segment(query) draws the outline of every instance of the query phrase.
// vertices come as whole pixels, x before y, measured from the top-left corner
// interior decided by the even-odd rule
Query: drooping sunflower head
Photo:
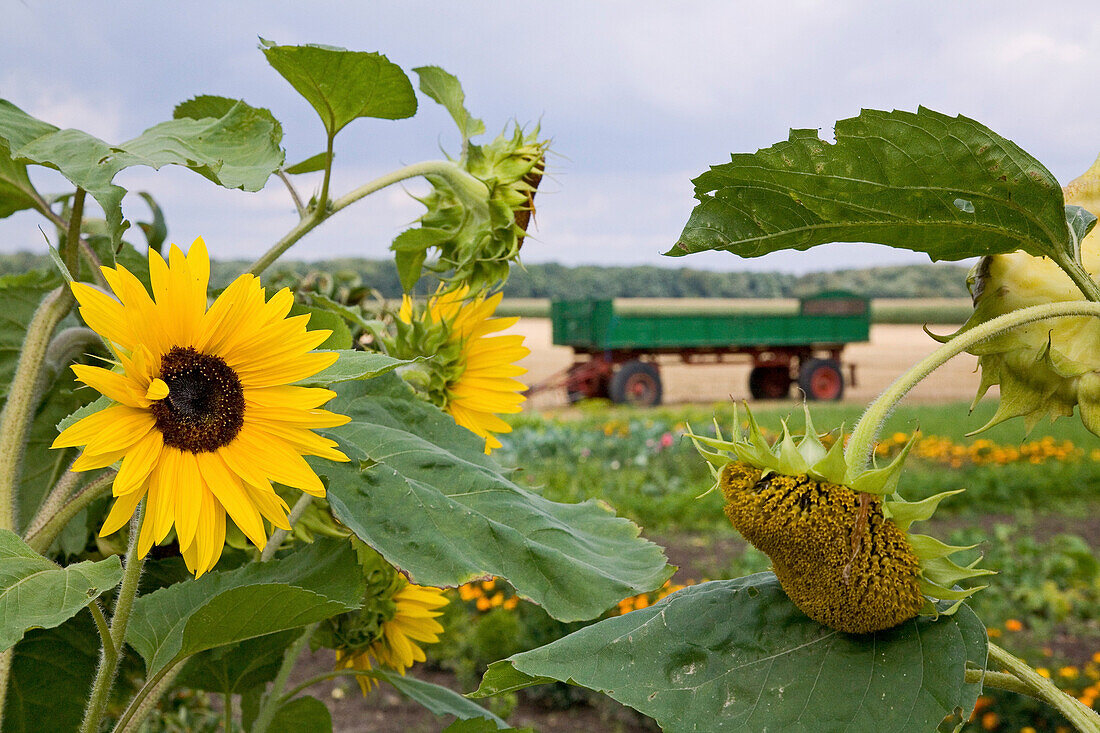
[[[919,502],[907,502],[896,492],[901,470],[912,440],[889,466],[871,469],[853,477],[845,461],[840,438],[826,450],[806,410],[805,433],[797,443],[784,422],[782,437],[770,446],[749,411],[747,436],[742,434],[736,417],[732,440],[692,435],[698,449],[710,464],[725,500],[725,511],[734,527],[752,544],[770,557],[775,574],[790,599],[808,616],[832,628],[849,633],[867,633],[890,628],[921,614],[951,613],[978,588],[958,589],[958,582],[989,573],[974,566],[960,567],[949,558],[955,552],[971,548],[949,546],[929,536],[907,533],[912,522],[929,519],[941,500],[957,492],[945,492]],[[936,601],[954,601],[945,607],[937,606]]]
[[[441,589],[413,584],[373,552],[364,548],[359,557],[365,561],[367,586],[361,610],[331,618],[323,624],[315,638],[324,646],[335,649],[336,669],[353,669],[369,673],[376,665],[396,671],[402,675],[415,663],[425,661],[426,657],[422,647],[437,642],[444,628],[436,619],[442,614],[441,608],[449,602]],[[355,676],[364,695],[376,682],[370,675]],[[365,558],[366,554],[373,556],[373,561]]]
[[[418,310],[406,295],[398,315],[396,336],[386,344],[392,355],[402,358],[433,356],[421,369],[405,372],[406,378],[433,403],[450,414],[458,424],[486,439],[485,453],[502,445],[494,434],[510,432],[512,427],[497,415],[518,413],[525,398],[523,393],[527,386],[515,379],[527,371],[516,363],[531,352],[523,344],[524,336],[514,334],[491,335],[515,325],[519,318],[492,318],[493,313],[502,299],[502,293],[487,297],[483,294],[471,298],[467,286],[439,293]]]
[[[105,537],[125,525],[144,497],[145,507],[138,547],[140,556],[174,532],[188,568],[198,576],[212,568],[221,555],[228,516],[258,549],[265,547],[268,525],[288,529],[288,506],[271,485],[273,481],[321,497],[326,489],[302,455],[347,461],[334,442],[311,431],[345,424],[348,418],[319,408],[336,394],[328,390],[293,385],[333,364],[338,354],[313,350],[329,336],[328,330],[306,331],[308,316],[287,317],[294,297],[286,288],[268,299],[257,277],[242,274],[207,308],[209,260],[203,240],[197,239],[186,256],[173,244],[167,262],[153,249],[149,254],[152,295],[126,267],[101,268],[113,295],[84,283],[71,284],[84,321],[109,344],[117,361],[113,369],[75,364],[76,378],[100,392],[112,403],[65,428],[52,445],[56,448],[85,446],[73,470],[92,470],[120,462],[113,486],[115,502],[100,531]]]
[[[970,351],[979,357],[981,380],[974,404],[994,385],[1000,385],[1000,403],[994,416],[977,433],[1013,417],[1023,417],[1028,432],[1046,415],[1053,419],[1071,415],[1078,405],[1082,421],[1088,430],[1100,436],[1100,320],[1093,317],[1070,317],[1024,325],[974,346]],[[936,338],[945,341],[984,322],[1017,309],[1054,302],[1085,300],[1085,296],[1064,271],[1048,257],[1035,257],[1021,251],[983,257],[970,271],[967,281],[974,303],[974,313],[957,333]],[[1083,206],[1094,214],[1100,214],[1100,157],[1087,172],[1064,188],[1065,203]],[[1100,233],[1094,230],[1080,242],[1081,264],[1095,280],[1100,274]]]
[[[516,124],[510,134],[502,134],[486,145],[469,144],[459,164],[469,175],[469,181],[436,174],[426,175],[434,190],[420,200],[427,210],[420,220],[421,227],[402,234],[393,244],[403,286],[409,291],[419,277],[429,250],[434,250],[439,258],[427,267],[449,282],[467,284],[478,290],[499,285],[507,279],[512,261],[516,262],[534,212],[534,197],[544,173],[549,141],[539,140],[539,130],[528,133]]]

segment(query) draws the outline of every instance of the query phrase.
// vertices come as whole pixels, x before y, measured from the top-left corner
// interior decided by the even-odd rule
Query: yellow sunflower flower
[[[338,354],[312,351],[328,337],[329,330],[306,331],[309,315],[287,318],[294,296],[285,288],[267,300],[257,276],[241,275],[207,309],[207,292],[210,264],[204,240],[196,239],[187,256],[173,244],[167,264],[157,251],[149,251],[152,298],[138,279],[122,266],[102,269],[115,298],[83,282],[71,284],[84,321],[110,344],[120,368],[115,370],[83,365],[72,366],[78,379],[117,403],[87,416],[64,430],[53,443],[54,448],[85,446],[72,468],[78,471],[102,468],[122,460],[112,489],[116,500],[102,527],[101,536],[109,535],[125,525],[143,497],[147,500],[137,548],[141,558],[174,529],[188,570],[199,576],[217,564],[224,543],[226,514],[259,549],[267,542],[264,520],[288,530],[288,505],[274,492],[272,481],[323,497],[326,489],[302,456],[313,455],[337,461],[348,461],[332,441],[310,430],[343,425],[349,418],[318,408],[336,395],[331,390],[291,386],[333,364]]]
[[[456,347],[450,363],[443,365],[445,385],[442,408],[452,416],[456,422],[486,440],[485,453],[502,446],[493,433],[509,433],[513,428],[496,415],[520,412],[526,385],[514,378],[528,371],[515,363],[531,353],[523,344],[524,336],[516,334],[488,336],[514,326],[519,317],[499,318],[491,317],[503,298],[502,292],[487,298],[484,294],[468,299],[469,287],[463,287],[430,298],[422,317],[429,327],[446,327],[447,331],[447,346]],[[399,317],[407,325],[414,320],[412,301],[405,295]]]
[[[392,598],[396,607],[391,618],[382,622],[380,636],[366,649],[356,652],[336,650],[336,669],[352,669],[369,672],[376,661],[380,666],[392,669],[403,675],[414,663],[425,661],[426,655],[419,645],[437,643],[444,627],[434,619],[443,613],[438,610],[449,602],[441,589],[406,583]],[[371,676],[356,676],[363,694],[367,693],[376,682]]]

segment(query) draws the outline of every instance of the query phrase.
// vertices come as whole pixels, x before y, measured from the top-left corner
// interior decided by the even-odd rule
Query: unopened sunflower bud
[[[544,172],[548,141],[538,139],[538,128],[528,135],[517,125],[510,136],[502,134],[486,145],[469,145],[463,159],[455,162],[454,174],[435,173],[425,176],[434,190],[420,200],[428,210],[420,219],[420,227],[402,232],[393,244],[402,285],[409,292],[425,266],[448,282],[466,285],[475,293],[499,285],[507,279],[511,263],[516,261],[534,211],[534,196]],[[433,249],[438,256],[434,262],[426,264],[427,252]]]
[[[1075,406],[1079,407],[1084,426],[1100,436],[1100,319],[1082,316],[1043,321],[1021,326],[978,345],[969,352],[978,356],[982,377],[974,402],[975,406],[991,386],[999,385],[1001,399],[996,413],[978,432],[1015,417],[1023,417],[1029,432],[1045,415],[1052,419],[1072,415]],[[982,257],[966,280],[974,301],[974,313],[957,333],[939,339],[944,341],[996,317],[1021,308],[1051,303],[1084,300],[1085,296],[1067,274],[1050,258],[1033,256],[1020,252]],[[1086,173],[1065,187],[1065,203],[1083,206],[1094,214],[1100,213],[1100,157]],[[1093,231],[1080,242],[1081,264],[1094,280],[1100,272],[1100,235]]]

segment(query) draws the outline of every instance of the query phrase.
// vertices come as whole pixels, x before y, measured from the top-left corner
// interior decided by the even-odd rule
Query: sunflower
[[[373,662],[402,674],[415,663],[425,661],[426,655],[418,644],[429,644],[438,642],[444,627],[434,619],[442,614],[438,609],[450,602],[439,588],[421,586],[405,582],[399,591],[392,596],[394,610],[391,617],[382,621],[379,636],[364,650],[353,652],[336,649],[336,669],[353,669],[368,672],[373,669]],[[363,694],[367,693],[375,682],[371,676],[356,676]]]
[[[188,570],[199,576],[217,564],[224,543],[226,513],[255,546],[262,549],[268,539],[264,522],[288,530],[288,506],[273,489],[272,481],[321,497],[326,489],[302,456],[313,455],[337,461],[348,461],[332,441],[310,430],[342,425],[350,419],[319,408],[336,394],[329,390],[291,385],[324,369],[337,359],[337,353],[311,351],[329,337],[329,330],[307,331],[308,314],[287,318],[294,296],[285,288],[267,300],[258,278],[249,274],[238,277],[207,309],[207,292],[210,264],[203,239],[196,239],[187,256],[173,244],[167,262],[154,249],[149,252],[152,298],[138,279],[123,266],[101,268],[115,298],[85,283],[71,283],[84,321],[108,342],[118,362],[115,370],[74,364],[77,378],[116,403],[85,417],[61,432],[52,448],[85,446],[72,468],[77,471],[102,468],[122,460],[112,488],[116,500],[100,531],[105,537],[125,525],[143,498],[147,501],[138,542],[138,557],[144,557],[154,542],[163,542],[173,528]]]
[[[515,363],[530,354],[530,350],[523,345],[524,336],[515,334],[488,336],[517,324],[519,317],[499,318],[491,317],[502,300],[502,293],[487,297],[483,294],[470,300],[468,287],[463,287],[431,297],[418,320],[429,331],[442,329],[444,338],[437,355],[435,382],[428,390],[429,396],[459,424],[485,439],[485,453],[502,445],[493,434],[510,432],[513,428],[496,415],[520,412],[526,386],[514,378],[527,372]],[[399,316],[403,324],[414,324],[413,302],[405,295]],[[399,344],[397,351],[408,351],[408,344]]]

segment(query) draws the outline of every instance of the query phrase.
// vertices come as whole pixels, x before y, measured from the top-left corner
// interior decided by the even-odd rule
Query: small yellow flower
[[[352,653],[336,650],[336,669],[353,669],[370,672],[374,663],[394,670],[403,676],[406,670],[415,663],[425,661],[426,655],[419,645],[437,643],[444,628],[435,618],[443,614],[439,609],[449,603],[441,589],[407,583],[392,598],[396,607],[392,617],[382,623],[382,635],[363,651]],[[372,677],[365,675],[356,678],[364,695],[376,684]]]
[[[1049,669],[1042,667],[1036,668],[1036,672],[1041,676],[1045,678],[1050,679],[1051,677],[1051,673]]]
[[[1007,631],[1016,632],[1020,632],[1023,628],[1023,624],[1019,620],[1015,619],[1010,619],[1005,622],[1004,627]]]
[[[292,386],[333,364],[337,353],[312,351],[331,334],[327,330],[306,331],[308,316],[287,317],[294,295],[286,288],[267,299],[257,276],[241,275],[207,308],[210,262],[202,238],[194,241],[187,256],[173,244],[167,262],[153,249],[148,253],[153,296],[124,266],[101,268],[115,298],[85,283],[71,283],[84,321],[108,342],[117,360],[117,369],[75,365],[76,377],[116,403],[69,425],[53,443],[52,448],[86,446],[72,468],[81,472],[121,462],[113,487],[115,502],[99,533],[106,537],[126,524],[144,497],[146,506],[137,548],[141,558],[174,529],[186,566],[198,576],[214,567],[224,546],[226,514],[258,549],[267,543],[267,523],[288,530],[288,507],[271,486],[274,481],[323,498],[326,489],[302,455],[347,461],[334,442],[311,431],[345,424],[350,418],[318,408],[336,395],[330,390]]]

